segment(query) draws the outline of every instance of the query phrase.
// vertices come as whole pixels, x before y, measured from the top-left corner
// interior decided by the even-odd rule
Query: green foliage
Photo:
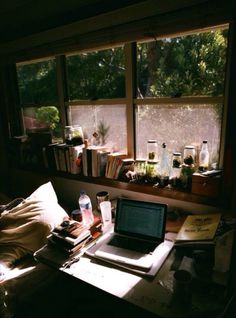
[[[99,136],[101,139],[101,143],[103,146],[106,142],[107,136],[108,138],[108,134],[110,127],[111,126],[106,125],[104,121],[105,120],[103,120],[99,122],[98,128],[98,132]]]
[[[18,83],[21,102],[23,104],[38,104],[53,103],[57,102],[56,72],[56,68],[55,59],[50,59],[45,61],[34,63],[28,64],[24,64],[17,66]]]
[[[223,94],[226,59],[227,37],[227,30],[222,31],[213,31],[179,37],[160,40],[153,42],[149,42],[138,45],[138,91],[140,96],[189,96],[220,96]]]
[[[160,40],[138,44],[137,53],[138,95],[143,97],[154,96],[205,96],[218,96],[223,94],[226,59],[227,37],[227,30],[219,31],[216,30],[202,33]],[[113,98],[125,97],[125,72],[124,51],[123,47],[109,49],[74,55],[67,57],[68,86],[69,96],[69,100],[84,99]],[[44,61],[30,64],[20,65],[17,68],[20,93],[22,103],[31,103],[36,104],[55,103],[57,99],[55,58]]]
[[[41,106],[43,107],[39,107],[36,112],[36,119],[43,123],[44,124],[52,130],[54,130],[59,122],[60,121],[59,112],[57,108],[58,107],[52,106]]]
[[[84,99],[112,98],[125,97],[125,78],[124,55],[124,49],[120,47],[111,49],[80,54],[67,57],[68,84],[69,90],[69,100]]]

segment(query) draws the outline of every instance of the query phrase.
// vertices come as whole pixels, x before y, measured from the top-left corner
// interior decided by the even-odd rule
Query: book
[[[100,176],[105,176],[105,173],[107,161],[108,154],[110,154],[110,151],[99,151],[97,155],[97,169],[98,169],[97,174],[98,178]]]
[[[82,154],[83,172],[84,176],[91,176],[96,177],[100,176],[105,175],[105,172],[104,172],[107,160],[107,156],[110,152],[109,147],[103,146],[90,146],[86,148],[83,148]],[[104,152],[104,157],[103,155]]]
[[[85,239],[86,238],[91,235],[90,231],[87,227],[82,224],[78,222],[73,220],[69,220],[68,223],[66,223],[65,227],[64,225],[60,225],[54,228],[51,232],[52,235],[65,241],[69,243],[74,246]]]
[[[68,146],[69,152],[69,165],[68,165],[70,168],[68,172],[69,172],[72,174],[78,174],[81,172],[82,162],[82,158],[83,146],[79,145],[80,146]]]
[[[85,246],[88,241],[93,237],[90,235],[75,245],[73,245],[65,240],[59,237],[52,234],[50,234],[47,238],[47,240],[48,244],[59,249],[60,250],[70,255],[71,255],[77,252],[83,247]]]
[[[132,158],[123,158],[121,164],[118,168],[115,177],[115,179],[121,180],[121,181],[126,179],[126,174],[129,170],[133,171],[134,169],[134,159]]]
[[[92,236],[93,234],[93,233],[101,231],[102,225],[101,215],[100,214],[98,215],[99,214],[94,214],[94,221],[92,225],[91,225],[89,229],[91,233]]]
[[[127,154],[122,153],[118,152],[116,152],[108,154],[107,158],[107,162],[105,174],[105,177],[112,179],[114,178],[116,171],[119,165],[121,165],[122,161],[122,159],[127,158]]]
[[[175,239],[175,245],[184,244],[192,244],[196,243],[207,244],[214,244],[214,241],[217,229],[220,223],[221,219],[221,213],[215,213],[213,214],[209,214],[189,215],[187,216],[177,235]]]

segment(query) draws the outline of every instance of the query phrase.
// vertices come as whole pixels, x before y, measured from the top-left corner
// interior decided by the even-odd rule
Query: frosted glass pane
[[[186,145],[195,145],[197,152],[198,152],[203,140],[208,140],[208,144],[210,155],[210,163],[218,163],[219,157],[222,111],[223,105],[213,104],[200,104],[184,105],[138,105],[136,109],[136,123],[137,157],[142,157],[146,158],[147,154],[147,140],[152,139],[156,139],[158,143],[158,151],[160,155],[160,147],[164,141],[167,145],[170,154],[176,151],[183,153],[183,150]]]
[[[106,144],[112,147],[113,151],[118,151],[127,152],[127,137],[126,114],[126,105],[88,105],[84,106],[78,105],[80,106],[71,106],[69,110],[70,112],[70,121],[72,125],[79,125],[83,128],[84,137],[90,140],[95,132],[99,133],[99,127],[101,127],[101,123],[108,130],[106,137]]]

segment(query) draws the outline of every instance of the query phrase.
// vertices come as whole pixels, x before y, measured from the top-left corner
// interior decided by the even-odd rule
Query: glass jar
[[[82,127],[78,125],[74,126],[65,126],[64,131],[64,133],[65,143],[69,145],[74,145],[74,146],[78,145],[82,145],[83,143],[83,134]]]
[[[186,190],[191,190],[192,176],[192,175],[195,171],[194,165],[193,164],[191,165],[183,164],[181,167],[180,177],[181,187]]]
[[[75,145],[82,145],[83,143],[83,139],[84,139],[83,135],[83,131],[81,126],[77,125],[76,125],[72,127],[72,144]]]
[[[175,168],[180,168],[182,163],[182,154],[179,152],[174,152],[172,158],[172,167]]]
[[[65,126],[64,131],[64,135],[65,143],[68,144],[72,144],[72,133],[73,127],[71,126]]]
[[[196,154],[195,147],[191,145],[187,145],[189,146],[185,146],[184,151],[184,160],[183,158],[184,164],[189,165],[195,164],[196,156]]]
[[[146,178],[148,182],[152,183],[156,183],[158,178],[157,179],[158,175],[158,166],[157,161],[153,160],[149,160],[147,161],[146,170]]]
[[[157,140],[148,140],[147,143],[147,158],[149,161],[152,160],[156,161],[157,159]]]
[[[180,178],[182,163],[182,154],[179,152],[174,152],[172,156],[172,164],[170,178],[169,182],[172,187],[180,187]]]
[[[144,159],[136,159],[135,162],[134,166],[134,170],[136,174],[136,178],[137,182],[144,182],[146,177],[146,160]]]

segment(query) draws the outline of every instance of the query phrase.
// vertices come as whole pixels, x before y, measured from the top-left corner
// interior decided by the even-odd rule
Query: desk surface
[[[193,287],[192,285],[192,303],[188,308],[181,306],[172,303],[173,277],[174,271],[179,268],[192,271],[192,258],[183,255],[179,258],[179,253],[174,248],[155,277],[153,278],[144,277],[130,272],[102,261],[83,255],[80,257],[79,261],[73,264],[68,268],[58,267],[59,270],[75,278],[85,282],[110,294],[124,300],[152,313],[164,318],[191,317],[196,317],[214,314],[221,311],[224,304],[224,297],[225,287],[213,284],[211,281],[196,279]],[[40,252],[36,252],[35,257],[40,261],[52,266],[56,266],[54,260],[58,251],[52,250],[52,247],[45,246]]]

